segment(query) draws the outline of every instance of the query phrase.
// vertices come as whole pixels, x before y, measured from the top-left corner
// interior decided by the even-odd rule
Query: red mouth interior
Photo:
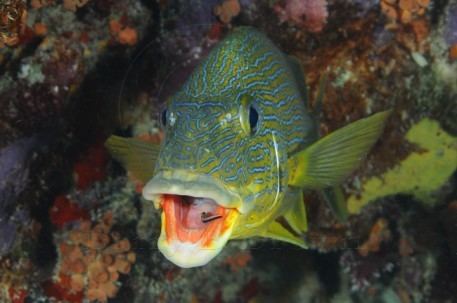
[[[225,208],[217,204],[214,200],[207,198],[196,197],[168,194],[162,195],[162,205],[165,216],[165,225],[167,240],[177,239],[182,242],[188,242],[195,243],[201,240],[203,245],[207,245],[211,243],[213,239],[222,233],[226,228],[225,220],[231,209]]]

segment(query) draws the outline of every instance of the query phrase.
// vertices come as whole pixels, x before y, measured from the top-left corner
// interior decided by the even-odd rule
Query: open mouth
[[[146,199],[154,201],[155,206],[162,209],[161,222],[161,232],[158,242],[158,248],[167,259],[180,266],[186,268],[205,265],[221,251],[230,237],[237,218],[240,214],[237,207],[241,200],[237,195],[227,190],[223,186],[208,176],[191,174],[184,171],[166,171],[158,174],[146,184],[143,190],[143,195]]]
[[[211,248],[212,241],[216,238],[221,236],[230,226],[230,220],[228,220],[231,214],[237,210],[219,206],[214,200],[208,198],[187,196],[171,194],[163,194],[161,200],[162,207],[165,216],[165,220],[164,224],[167,241],[170,242],[174,240],[196,244],[200,244],[202,248]]]

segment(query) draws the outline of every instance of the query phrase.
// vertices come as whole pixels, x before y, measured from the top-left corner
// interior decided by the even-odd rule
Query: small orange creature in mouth
[[[208,198],[204,198],[169,194],[163,194],[161,203],[165,216],[166,223],[165,228],[166,237],[167,241],[178,240],[182,242],[199,243],[205,247],[210,245],[213,239],[226,231],[228,227],[226,221],[228,215],[233,209],[223,207],[219,205],[213,200]]]

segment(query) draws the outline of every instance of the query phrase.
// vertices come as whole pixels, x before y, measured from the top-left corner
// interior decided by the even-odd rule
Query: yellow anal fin
[[[298,234],[302,234],[306,232],[308,227],[307,224],[307,217],[304,202],[303,195],[303,191],[300,189],[289,189],[289,191],[284,198],[284,203],[291,203],[292,206],[283,216],[289,226]]]
[[[260,236],[270,238],[276,240],[283,241],[292,244],[296,245],[302,248],[307,248],[307,246],[303,238],[298,235],[296,235],[290,231],[278,222],[277,221],[273,221],[268,227],[268,229]]]
[[[147,182],[153,176],[155,163],[159,153],[160,145],[149,142],[143,141],[133,138],[125,138],[113,135],[109,137],[105,144],[105,145],[113,157],[123,165],[125,169],[129,171],[136,178],[143,182]]]
[[[341,223],[347,221],[349,214],[348,216],[347,204],[343,193],[341,187],[336,186],[331,188],[326,188],[320,191],[324,199],[334,214]]]
[[[289,185],[298,187],[307,188],[321,189],[334,186],[340,183],[356,168],[359,163],[365,156],[381,134],[386,120],[391,111],[384,111],[354,122],[322,138],[307,148],[298,152],[290,157],[288,162],[289,172]]]

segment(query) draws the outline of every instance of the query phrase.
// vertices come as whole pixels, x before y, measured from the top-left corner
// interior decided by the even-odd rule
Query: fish
[[[298,61],[282,52],[266,35],[251,27],[237,27],[217,44],[194,70],[179,90],[167,100],[159,119],[165,135],[161,144],[154,144],[134,138],[125,138],[113,135],[105,143],[114,158],[118,160],[137,178],[145,183],[142,193],[145,199],[152,202],[161,213],[161,230],[157,245],[162,254],[173,263],[183,268],[191,268],[205,265],[218,255],[229,240],[264,237],[287,242],[307,249],[304,235],[307,230],[307,217],[303,194],[304,190],[315,190],[322,192],[338,219],[345,220],[348,216],[340,185],[364,158],[381,134],[390,111],[383,111],[351,123],[319,139],[318,121],[308,102],[304,73]]]

